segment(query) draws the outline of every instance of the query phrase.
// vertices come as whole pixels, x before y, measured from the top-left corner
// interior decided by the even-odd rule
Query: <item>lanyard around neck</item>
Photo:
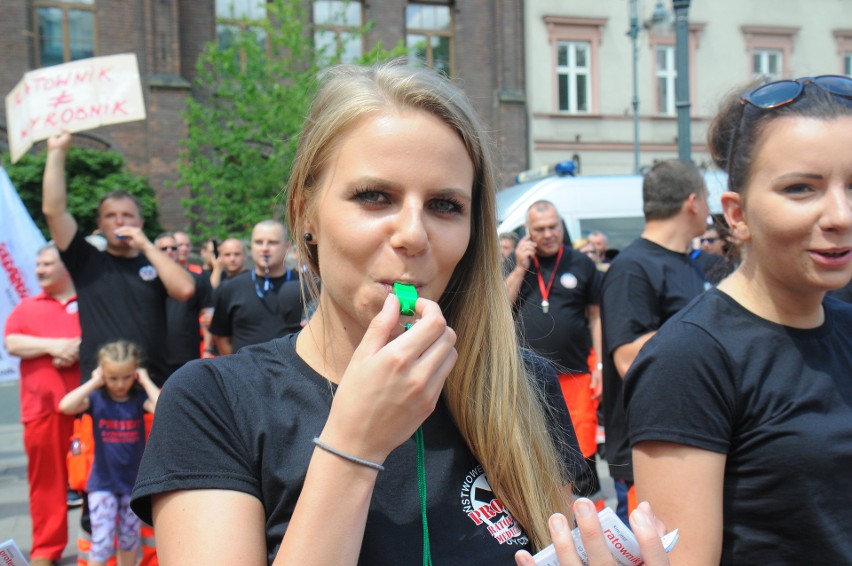
[[[552,287],[563,254],[564,246],[560,246],[555,264],[552,271],[547,285],[545,285],[543,276],[542,276],[540,263],[537,256],[533,255],[532,259],[536,268],[536,273],[540,291],[543,299],[543,304],[548,304],[549,293]]]
[[[257,295],[262,301],[271,289],[272,285],[270,281],[268,268],[264,276],[263,286],[261,286],[257,279],[256,269],[251,271],[251,277],[254,284]]]

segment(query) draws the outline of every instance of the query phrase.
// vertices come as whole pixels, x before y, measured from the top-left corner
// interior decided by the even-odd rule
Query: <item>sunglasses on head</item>
[[[812,84],[831,94],[852,101],[852,78],[840,75],[823,75],[815,77],[804,77],[797,79],[776,81],[755,87],[740,96],[740,103],[743,108],[740,118],[740,123],[735,131],[728,149],[728,164],[733,162],[739,140],[746,103],[761,110],[769,110],[785,106],[794,102],[804,95],[806,85]],[[728,186],[731,191],[735,190],[733,176],[729,174],[728,179]]]
[[[715,237],[709,237],[707,238],[702,238],[700,239],[700,243],[705,244],[703,243],[712,244],[714,243],[719,239]]]
[[[817,86],[833,95],[852,100],[852,78],[839,75],[823,75],[815,77],[804,77],[793,80],[780,80],[759,86],[743,94],[740,98],[742,105],[747,103],[758,108],[766,110],[782,107],[795,101],[803,95],[806,84],[812,84]]]

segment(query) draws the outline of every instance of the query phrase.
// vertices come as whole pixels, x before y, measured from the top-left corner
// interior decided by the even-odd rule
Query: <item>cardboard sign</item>
[[[45,139],[64,130],[74,132],[92,129],[102,125],[143,120],[146,115],[137,61],[135,54],[124,54],[80,60],[28,72],[5,98],[11,161],[16,162],[35,142]]]

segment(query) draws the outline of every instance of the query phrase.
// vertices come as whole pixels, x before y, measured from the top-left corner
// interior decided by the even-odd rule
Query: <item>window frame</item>
[[[608,20],[607,18],[591,18],[552,16],[547,15],[543,17],[551,51],[552,111],[557,114],[564,115],[595,115],[600,113],[600,46],[603,29]],[[590,45],[588,65],[589,77],[587,81],[589,107],[587,111],[579,112],[572,112],[560,109],[559,93],[558,54],[559,44],[564,42],[585,43]]]
[[[677,112],[676,101],[676,80],[677,76],[676,59],[676,50],[674,44],[663,43],[659,43],[654,46],[654,62],[655,70],[654,74],[655,104],[655,113],[664,116],[676,116]],[[666,83],[665,92],[666,107],[662,108],[660,104],[660,79],[664,79]],[[659,65],[658,53],[665,50],[666,67],[661,69]]]
[[[264,25],[266,23],[268,16],[264,7],[264,14],[262,19],[254,18],[232,14],[228,16],[221,16],[218,12],[218,6],[214,4],[214,11],[215,21],[214,25],[216,45],[222,50],[220,35],[220,26],[226,26],[235,27],[240,33],[244,33],[254,28],[264,29]],[[264,51],[268,57],[270,54],[270,46],[268,36],[264,30],[263,45]],[[240,66],[244,71],[246,67],[246,53],[240,48],[239,52]],[[230,1],[235,3],[235,0]]]
[[[676,36],[673,29],[667,29],[661,33],[655,33],[653,27],[648,33],[648,48],[652,54],[650,64],[650,76],[654,77],[652,84],[652,99],[654,100],[653,113],[661,117],[677,117],[677,102],[676,85],[672,101],[675,113],[669,114],[659,108],[657,88],[657,77],[656,48],[661,47],[672,47],[675,70],[674,77],[676,81]],[[697,94],[697,70],[696,53],[700,45],[701,37],[706,24],[701,22],[690,22],[688,31],[689,63],[689,81],[690,115],[695,117]]]
[[[591,74],[591,55],[592,49],[589,41],[561,40],[556,42],[557,54],[557,63],[555,68],[557,93],[557,109],[560,113],[577,114],[591,114]],[[578,105],[579,91],[576,87],[579,76],[585,76],[585,91],[586,109],[580,109]],[[560,88],[562,76],[567,76],[568,91],[567,96],[568,108],[561,108],[562,99]],[[581,67],[576,64],[577,52],[580,45],[585,49],[586,64]],[[567,65],[559,65],[559,51],[564,45],[568,49]]]
[[[71,33],[69,15],[71,11],[91,12],[92,16],[92,53],[91,58],[99,54],[97,9],[95,0],[88,1],[84,0],[35,0],[32,6],[33,12],[35,62],[37,68],[88,58],[84,57],[77,59],[71,58]],[[44,66],[42,59],[40,23],[39,12],[41,8],[54,8],[62,10],[62,39],[63,51],[61,63],[53,63]]]
[[[754,58],[756,52],[771,51],[781,51],[781,63],[778,78],[790,77],[791,73],[791,63],[795,37],[801,27],[785,26],[741,26],[741,30],[744,36],[746,45],[748,72],[747,76],[751,79],[755,77]]]
[[[833,32],[837,46],[837,50],[839,57],[839,74],[852,77],[852,29],[836,29]]]
[[[433,48],[431,41],[432,37],[444,37],[448,39],[449,45],[449,61],[448,59],[449,71],[448,76],[451,78],[455,76],[456,69],[454,60],[455,42],[455,20],[452,7],[449,3],[442,3],[430,2],[427,0],[422,0],[414,2],[409,2],[404,6],[405,42],[406,51],[409,55],[409,59],[413,64],[422,63],[434,69],[434,60],[432,52]],[[449,16],[449,20],[448,31],[427,28],[418,28],[409,26],[408,13],[408,8],[416,6],[431,8],[445,8]],[[409,37],[412,35],[420,35],[426,37],[426,59],[422,61],[410,56],[411,50],[409,43]]]
[[[752,67],[752,77],[755,79],[763,79],[771,82],[781,79],[785,60],[783,51],[779,49],[756,48],[751,51]],[[777,60],[775,64],[777,71],[772,73],[770,67],[772,66],[770,58],[774,56]]]
[[[311,13],[313,29],[312,35],[315,48],[317,44],[317,33],[322,32],[330,32],[334,34],[336,48],[340,50],[343,55],[347,52],[343,47],[345,43],[343,39],[344,34],[354,34],[359,40],[359,49],[358,58],[364,55],[364,38],[361,32],[364,26],[365,8],[363,0],[322,0],[313,0],[311,3]],[[318,1],[333,2],[335,1],[344,4],[357,5],[359,8],[359,24],[353,24],[316,22],[315,8]],[[341,63],[353,62],[345,58],[341,58]]]

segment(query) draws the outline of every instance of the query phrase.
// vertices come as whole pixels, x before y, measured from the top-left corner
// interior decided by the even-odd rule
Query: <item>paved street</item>
[[[29,558],[31,539],[31,523],[28,510],[28,487],[26,475],[26,458],[24,454],[22,437],[23,429],[19,422],[18,382],[0,382],[0,541],[14,539],[25,556]],[[76,539],[80,512],[77,508],[69,510],[69,543],[59,564],[64,565],[76,564]]]

